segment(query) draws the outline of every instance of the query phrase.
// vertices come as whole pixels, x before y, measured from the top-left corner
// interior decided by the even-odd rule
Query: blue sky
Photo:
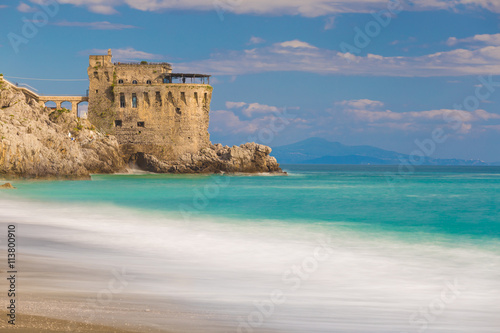
[[[418,142],[434,141],[431,157],[481,159],[489,162],[500,161],[500,1],[474,0],[412,0],[404,1],[356,0],[185,0],[181,2],[170,0],[28,0],[22,1],[0,0],[1,33],[0,38],[0,72],[9,77],[49,79],[83,79],[83,81],[45,81],[11,78],[10,80],[36,88],[40,94],[84,94],[88,84],[85,80],[89,54],[98,54],[112,48],[115,61],[166,61],[172,63],[176,72],[191,72],[211,74],[214,88],[210,129],[212,141],[230,145],[251,141],[277,146],[311,137],[321,137],[346,144],[366,144],[409,154],[419,148]],[[435,140],[432,135],[442,130],[447,140]]]

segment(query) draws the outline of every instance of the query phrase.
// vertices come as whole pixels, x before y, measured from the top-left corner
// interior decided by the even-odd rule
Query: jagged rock
[[[0,189],[17,189],[10,183],[6,183],[2,185],[0,185]]]
[[[178,161],[162,161],[150,154],[139,153],[134,156],[133,160],[141,169],[152,172],[163,173],[234,173],[238,172],[245,173],[283,173],[274,157],[270,156],[271,148],[266,146],[254,143],[248,143],[238,146],[229,147],[216,144],[206,148],[195,154],[183,154]]]
[[[77,118],[71,111],[63,110],[53,111],[40,105],[9,85],[3,84],[0,89],[0,174],[8,177],[39,178],[61,178],[84,179],[89,178],[91,173],[112,173],[126,169],[117,141],[112,137],[108,137],[95,131],[92,125],[86,120]]]

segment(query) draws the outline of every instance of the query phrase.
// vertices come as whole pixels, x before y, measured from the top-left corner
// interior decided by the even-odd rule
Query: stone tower
[[[110,49],[107,55],[90,55],[88,73],[89,79],[89,119],[100,131],[116,136],[123,149],[124,154],[129,156],[138,152],[152,154],[163,160],[174,160],[184,153],[195,153],[210,145],[208,129],[212,88],[209,84],[210,75],[196,74],[173,73],[170,63],[149,63],[144,61],[139,63],[113,63]]]

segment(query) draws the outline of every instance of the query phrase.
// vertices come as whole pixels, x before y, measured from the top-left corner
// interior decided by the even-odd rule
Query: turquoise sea
[[[148,278],[130,284],[127,293],[144,296],[154,294],[159,309],[163,300],[180,302],[193,310],[212,313],[215,331],[242,332],[500,332],[500,276],[500,167],[419,167],[410,171],[394,166],[330,166],[286,165],[287,176],[249,175],[164,175],[148,174],[94,175],[91,181],[14,181],[17,191],[0,193],[1,221],[20,222],[29,237],[36,237],[38,224],[66,231],[42,236],[46,242],[78,244],[79,248],[99,248],[107,253],[103,264],[124,266]],[[25,249],[49,257],[85,262],[94,255],[90,250],[59,252],[50,247],[30,246]],[[126,259],[128,254],[139,257],[133,262]],[[164,325],[158,317],[155,325]],[[197,331],[195,325],[186,331]]]

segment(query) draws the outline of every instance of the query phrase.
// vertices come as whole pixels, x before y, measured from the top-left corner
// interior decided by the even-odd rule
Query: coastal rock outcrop
[[[122,158],[119,146],[115,138],[98,133],[88,120],[78,118],[68,110],[54,110],[43,107],[37,102],[20,91],[0,80],[0,174],[8,178],[61,178],[82,179],[89,178],[91,173],[113,173],[125,169],[125,164]]]
[[[76,118],[76,110],[70,111],[65,109],[57,110],[45,107],[19,89],[0,79],[0,178],[81,179],[88,179],[91,174],[124,172],[130,166],[157,173],[237,173],[283,173],[274,157],[270,156],[271,148],[260,144],[251,143],[230,147],[219,144],[211,144],[195,153],[185,153],[174,160],[162,160],[150,152],[141,152],[130,155],[126,151],[126,145],[120,145],[114,136],[102,134],[87,119]]]
[[[165,173],[218,173],[222,172],[233,173],[239,172],[244,173],[283,173],[279,165],[274,157],[270,156],[271,148],[266,146],[254,143],[248,143],[231,147],[214,144],[206,148],[195,154],[183,154],[178,161],[171,162],[161,161],[154,156],[149,154],[139,153],[134,156],[132,162],[136,163],[141,169],[152,172]]]
[[[10,183],[6,183],[2,185],[0,185],[0,189],[17,189]]]

